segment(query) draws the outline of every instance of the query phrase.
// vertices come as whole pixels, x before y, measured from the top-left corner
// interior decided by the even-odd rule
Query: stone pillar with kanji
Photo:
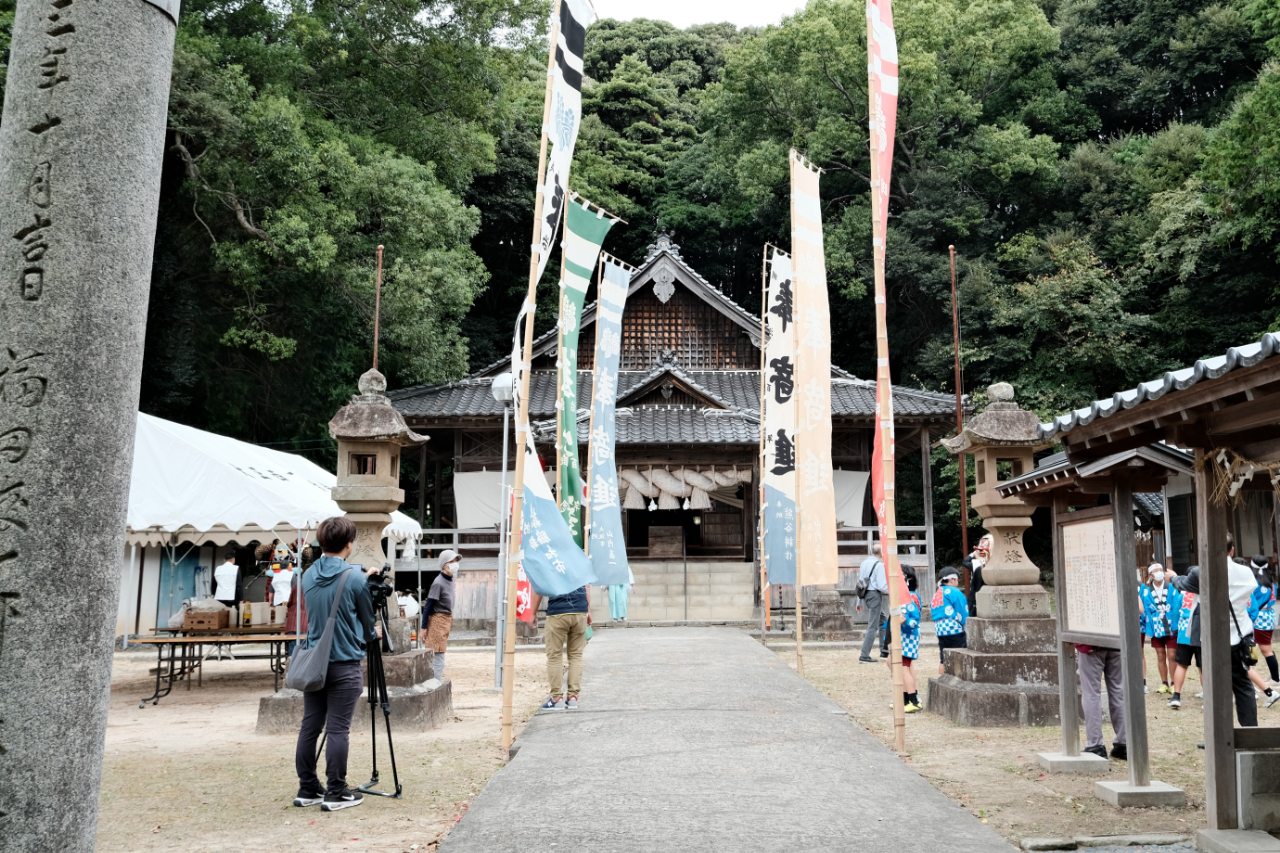
[[[984,411],[969,421],[959,435],[941,442],[953,454],[966,453],[974,457],[976,484],[973,505],[992,540],[989,558],[982,570],[983,588],[976,594],[976,611],[967,622],[967,648],[948,650],[943,675],[930,680],[928,708],[964,726],[1059,725],[1056,624],[1050,610],[1048,592],[1039,584],[1040,571],[1027,556],[1023,539],[1035,508],[1014,497],[1001,497],[997,487],[1034,469],[1033,452],[1046,446],[1037,436],[1038,417],[1015,403],[1013,386],[1001,382],[988,388],[990,403]]]

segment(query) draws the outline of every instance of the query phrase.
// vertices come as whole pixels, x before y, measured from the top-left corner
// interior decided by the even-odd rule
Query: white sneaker
[[[1267,698],[1263,707],[1270,708],[1278,702],[1280,702],[1280,691],[1273,690],[1272,696]]]
[[[1204,692],[1197,692],[1199,693],[1195,694],[1195,698],[1200,699],[1202,699],[1204,694],[1202,693]]]
[[[1144,694],[1149,694],[1150,692],[1149,688],[1144,682]]]
[[[1181,705],[1180,699],[1175,697],[1168,702],[1169,708],[1176,710],[1180,709]]]

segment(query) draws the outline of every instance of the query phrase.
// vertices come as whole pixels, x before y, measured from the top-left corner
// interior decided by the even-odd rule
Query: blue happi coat
[[[912,591],[903,609],[903,620],[901,628],[902,644],[902,654],[904,658],[919,659],[919,653],[921,608],[918,596]]]
[[[950,636],[965,633],[965,625],[969,616],[967,600],[962,590],[957,587],[941,584],[937,589],[931,602],[931,614],[935,623],[937,636]]]
[[[1275,586],[1260,586],[1255,589],[1248,606],[1248,611],[1255,629],[1267,631],[1274,630],[1275,620],[1274,608],[1276,601]]]
[[[1160,591],[1152,586],[1144,585],[1139,586],[1141,610],[1143,623],[1143,633],[1150,637],[1157,638],[1168,636],[1176,632],[1178,627],[1183,593],[1166,583]],[[1161,590],[1165,595],[1162,603],[1158,600]]]

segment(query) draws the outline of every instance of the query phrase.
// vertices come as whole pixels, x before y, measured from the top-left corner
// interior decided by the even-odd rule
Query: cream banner
[[[819,189],[820,173],[793,149],[790,156],[792,215],[792,249],[796,351],[795,372],[796,416],[795,440],[797,516],[801,519],[798,560],[801,585],[836,584],[838,575],[835,511],[831,456],[832,429],[830,391],[831,364],[830,317],[826,280]]]

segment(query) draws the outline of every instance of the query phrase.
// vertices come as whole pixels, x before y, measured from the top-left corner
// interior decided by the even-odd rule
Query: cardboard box
[[[187,612],[183,624],[183,631],[207,631],[225,629],[229,624],[230,611],[223,610],[212,612]]]

